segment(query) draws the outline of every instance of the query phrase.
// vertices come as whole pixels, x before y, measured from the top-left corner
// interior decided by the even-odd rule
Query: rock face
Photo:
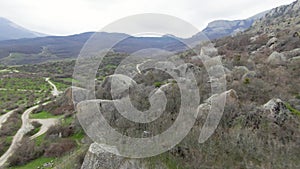
[[[266,14],[266,12],[262,12],[250,18],[242,20],[226,21],[228,20],[220,20],[214,21],[208,24],[208,25],[203,31],[204,34],[210,39],[215,39],[220,38],[226,36],[235,35],[240,32],[244,31],[250,27],[251,27],[254,22],[262,17]]]
[[[269,116],[276,124],[281,125],[288,119],[291,113],[290,112],[285,105],[284,102],[279,99],[273,99],[271,100],[262,107],[267,111],[270,112]]]
[[[139,159],[131,159],[123,157],[118,156],[105,151],[103,148],[104,145],[100,145],[96,143],[92,143],[86,155],[82,166],[81,169],[148,169],[150,168],[150,164],[145,160]],[[151,166],[157,169],[167,169],[167,167],[162,164],[155,164],[155,166]]]
[[[270,64],[274,66],[277,65],[281,65],[285,63],[286,61],[286,57],[283,55],[285,54],[279,53],[275,51],[276,52],[274,52],[268,57],[267,62]]]
[[[271,38],[267,43],[266,46],[272,48],[276,45],[278,44],[276,44],[278,41],[279,40],[275,37]]]

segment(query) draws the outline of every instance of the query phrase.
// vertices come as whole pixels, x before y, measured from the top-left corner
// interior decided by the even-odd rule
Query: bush
[[[244,84],[250,84],[250,80],[251,79],[247,78],[244,80]]]
[[[76,142],[70,139],[65,139],[61,140],[61,141],[57,143],[53,143],[48,147],[50,148],[47,148],[44,155],[47,157],[59,157],[63,156],[63,155],[71,150],[75,147],[76,147]]]
[[[163,82],[155,82],[154,85],[157,89],[158,88],[162,86],[163,84]]]
[[[10,166],[18,166],[23,165],[43,155],[44,151],[42,147],[37,147],[34,142],[28,138],[24,138],[21,142],[20,145],[15,153],[8,159]]]

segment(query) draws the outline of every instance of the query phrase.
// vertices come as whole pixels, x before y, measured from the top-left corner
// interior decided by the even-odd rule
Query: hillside
[[[258,20],[264,16],[268,11],[265,11],[249,18],[242,20],[236,20],[232,21],[224,20],[220,20],[214,21],[208,24],[208,26],[202,31],[208,38],[212,40],[220,38],[227,36],[232,36],[244,31],[251,27],[256,20]]]

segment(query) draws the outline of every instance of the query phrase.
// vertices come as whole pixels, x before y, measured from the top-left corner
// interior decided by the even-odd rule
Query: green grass
[[[69,125],[73,122],[74,118],[73,117],[69,117],[67,118],[63,118],[62,121],[62,126],[68,126]]]
[[[180,162],[173,157],[173,156],[168,153],[164,153],[162,154],[161,154],[157,156],[151,157],[146,159],[148,163],[148,167],[151,168],[155,168],[157,163],[161,163],[165,164],[168,169],[183,169],[183,168]]]
[[[7,138],[6,136],[6,141],[7,143],[11,143],[13,139],[13,136],[8,136]]]
[[[294,114],[298,116],[300,116],[300,111],[292,107],[289,103],[285,103],[286,106],[288,110],[289,110]]]
[[[51,158],[41,157],[39,158],[38,158],[30,162],[23,166],[13,167],[8,168],[11,169],[34,169],[38,167],[42,167],[43,164],[49,162],[51,162],[53,160],[54,162],[55,158]]]
[[[21,78],[13,77],[9,77],[7,78],[3,78],[0,82],[0,87],[3,88],[14,90],[20,89],[23,90],[28,90],[37,91],[44,90],[48,90],[51,88],[49,84],[46,82],[44,78],[40,77],[27,77]]]
[[[85,134],[83,130],[81,130],[75,133],[75,134],[70,137],[75,140],[80,140],[84,138]]]
[[[51,86],[46,82],[44,78],[40,77],[31,77],[31,75],[21,75],[25,77],[15,77],[14,74],[8,74],[8,77],[2,78],[0,81],[0,88],[3,90],[0,90],[0,110],[11,110],[16,108],[22,105],[26,107],[29,106],[36,104],[37,102],[42,100],[46,98],[50,95]]]
[[[62,116],[56,116],[51,114],[51,113],[44,111],[37,113],[32,114],[34,113],[30,114],[30,118],[33,119],[43,119],[54,118],[58,118]]]
[[[38,127],[36,128],[35,128],[29,132],[27,133],[26,134],[26,135],[31,136],[32,136],[39,132],[41,128],[42,127]]]
[[[34,139],[36,145],[39,146],[41,145],[44,140],[46,135],[44,134]]]
[[[161,87],[164,83],[162,82],[154,82],[154,86],[157,88]]]
[[[63,91],[67,89],[67,88],[71,86],[72,85],[68,85],[63,83],[57,82],[53,80],[50,82],[53,82],[56,86],[59,91]]]

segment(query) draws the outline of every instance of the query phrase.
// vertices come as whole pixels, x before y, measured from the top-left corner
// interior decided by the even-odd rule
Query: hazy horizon
[[[71,35],[86,32],[97,31],[114,21],[122,18],[128,16],[141,13],[160,13],[174,16],[189,22],[201,30],[205,28],[209,22],[216,20],[232,20],[245,19],[278,6],[289,4],[296,0],[279,0],[275,2],[271,0],[262,1],[254,0],[247,0],[242,2],[237,0],[230,0],[221,5],[214,5],[224,1],[214,0],[207,2],[192,0],[181,2],[183,1],[175,1],[169,2],[154,0],[149,3],[144,0],[137,2],[133,0],[127,0],[120,2],[113,0],[98,1],[92,0],[67,0],[63,1],[53,0],[46,0],[42,2],[35,0],[22,1],[20,0],[12,0],[8,1],[0,2],[0,17],[3,17],[29,30],[50,35]],[[128,32],[119,32],[123,34]]]

